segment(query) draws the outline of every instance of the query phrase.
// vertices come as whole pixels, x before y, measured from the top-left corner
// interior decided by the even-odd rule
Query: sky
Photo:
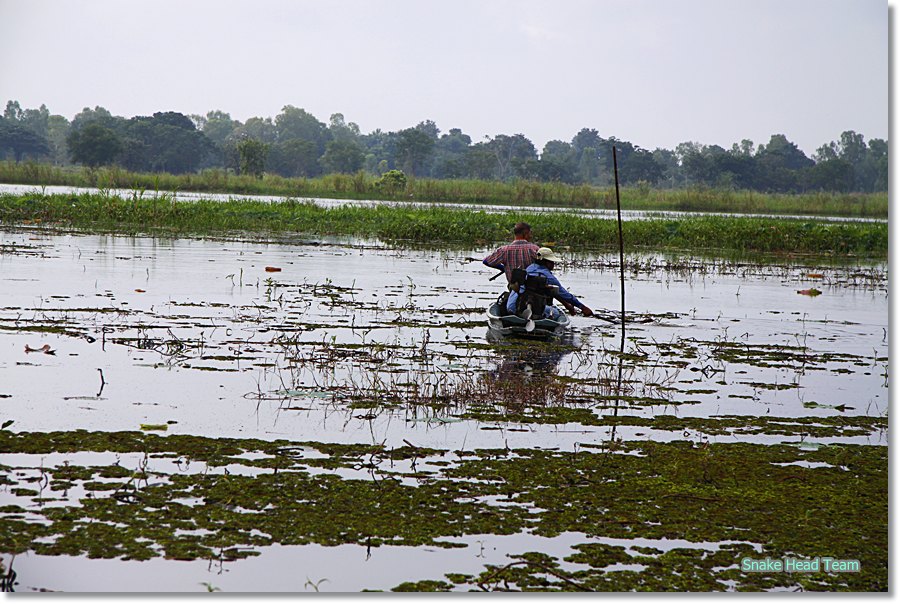
[[[443,132],[459,127],[475,141],[499,134],[525,134],[540,151],[547,140],[569,140],[585,126],[648,149],[673,148],[685,140],[728,147],[744,139],[766,144],[772,134],[783,134],[808,154],[850,129],[870,138],[888,138],[888,4],[883,0],[331,0],[0,0],[0,103],[15,99],[25,108],[46,107],[70,119],[85,107],[101,106],[125,118],[164,110],[199,115],[217,108],[242,121],[254,116],[274,118],[286,104],[304,108],[325,123],[338,111],[366,132],[400,130],[430,118]]]

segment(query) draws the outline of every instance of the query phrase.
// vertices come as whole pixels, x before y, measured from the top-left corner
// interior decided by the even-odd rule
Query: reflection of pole
[[[620,275],[621,305],[622,337],[624,341],[625,327],[625,287],[624,264],[624,252],[622,224],[617,163],[617,153],[615,145],[613,148],[614,170],[617,210],[618,234],[620,264]]]
[[[617,418],[621,394],[622,388],[623,359],[624,355],[625,334],[623,330],[620,342],[618,365],[618,372],[616,386],[616,395],[613,412],[613,417]],[[615,441],[617,423],[613,421],[610,437],[611,443]]]

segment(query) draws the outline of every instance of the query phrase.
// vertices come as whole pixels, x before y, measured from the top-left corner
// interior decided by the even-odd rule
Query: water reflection
[[[489,330],[487,334],[487,341],[495,345],[499,360],[493,368],[483,374],[482,380],[495,395],[494,400],[504,402],[508,412],[523,412],[527,407],[561,405],[566,404],[566,397],[570,384],[559,379],[559,367],[562,360],[576,350],[572,333],[568,332],[559,338],[551,341],[541,341],[501,336]]]
[[[15,555],[13,555],[8,565],[8,570],[4,571],[4,567],[2,563],[0,563],[0,593],[11,593],[15,592],[15,586],[17,583],[17,574],[13,567],[13,563],[15,559]]]

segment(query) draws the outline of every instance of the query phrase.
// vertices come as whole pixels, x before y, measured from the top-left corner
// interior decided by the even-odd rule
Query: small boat
[[[542,318],[531,321],[525,319],[514,314],[507,314],[506,310],[498,300],[490,306],[487,312],[488,327],[492,332],[502,335],[511,335],[542,339],[557,337],[563,334],[569,326],[570,320],[566,313],[561,313],[559,320],[546,319]],[[533,329],[527,330],[528,322],[533,323]]]

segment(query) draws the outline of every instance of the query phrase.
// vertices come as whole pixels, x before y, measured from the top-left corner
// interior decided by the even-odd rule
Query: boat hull
[[[548,319],[538,319],[534,321],[535,327],[530,333],[525,329],[527,321],[515,315],[505,315],[501,314],[502,309],[499,303],[495,302],[487,311],[487,319],[489,330],[501,335],[517,336],[542,339],[557,337],[563,334],[569,326],[570,320],[566,313],[562,314],[559,321]]]

